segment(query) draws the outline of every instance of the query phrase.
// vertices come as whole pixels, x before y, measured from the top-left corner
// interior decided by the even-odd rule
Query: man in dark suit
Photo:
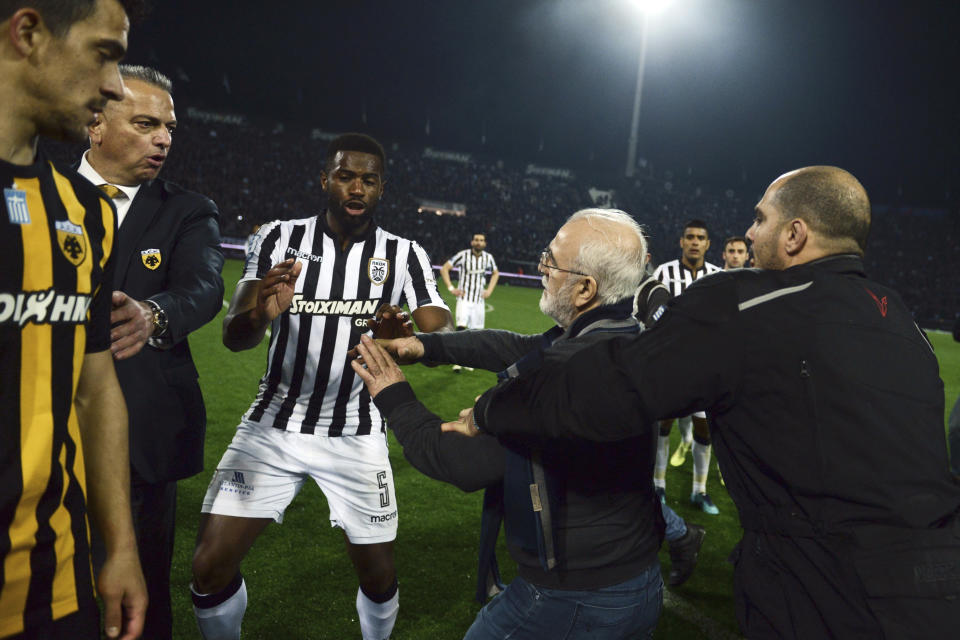
[[[169,79],[151,68],[121,65],[126,90],[123,102],[111,102],[88,131],[91,145],[80,162],[79,172],[110,195],[118,211],[117,264],[113,295],[111,348],[129,413],[132,501],[136,535],[149,593],[149,607],[143,638],[170,640],[172,631],[169,577],[172,560],[177,480],[202,471],[205,413],[197,372],[185,337],[215,317],[221,307],[224,290],[220,273],[224,261],[219,245],[218,211],[212,200],[156,178],[169,152],[176,123]]]

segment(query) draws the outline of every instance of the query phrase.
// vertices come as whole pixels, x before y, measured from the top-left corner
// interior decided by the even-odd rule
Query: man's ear
[[[91,147],[98,146],[102,143],[103,132],[102,134],[103,126],[103,113],[96,113],[94,121],[88,127],[88,134],[90,141]]]
[[[802,218],[796,218],[789,221],[785,230],[786,236],[784,242],[784,250],[790,257],[795,256],[801,252],[807,244],[810,239],[810,232],[807,224]]]
[[[327,191],[328,182],[328,178],[327,174],[325,170],[321,170],[320,175],[321,188],[323,192]]]
[[[34,9],[28,7],[21,9],[14,13],[9,22],[9,38],[16,51],[25,58],[30,57],[42,43],[44,39],[51,35],[39,13]]]
[[[596,280],[591,276],[582,277],[577,287],[574,303],[577,308],[583,308],[592,304],[597,296],[598,290]]]

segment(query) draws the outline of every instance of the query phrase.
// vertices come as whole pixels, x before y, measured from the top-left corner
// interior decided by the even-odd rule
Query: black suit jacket
[[[169,325],[161,348],[148,344],[132,358],[116,362],[116,369],[128,408],[130,431],[130,459],[134,476],[151,483],[174,480],[194,475],[202,470],[206,416],[197,373],[187,341],[187,335],[213,319],[221,309],[224,287],[221,275],[224,259],[220,247],[218,209],[209,198],[158,179],[141,186],[118,232],[115,288],[140,301],[152,299],[166,312]]]

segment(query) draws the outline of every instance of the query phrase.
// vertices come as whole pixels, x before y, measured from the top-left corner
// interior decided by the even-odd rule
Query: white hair
[[[565,224],[584,220],[594,232],[581,243],[578,255],[573,260],[573,269],[591,275],[597,281],[597,299],[600,304],[612,304],[624,298],[633,296],[643,277],[647,253],[647,243],[642,227],[625,211],[614,209],[588,208],[573,213]]]

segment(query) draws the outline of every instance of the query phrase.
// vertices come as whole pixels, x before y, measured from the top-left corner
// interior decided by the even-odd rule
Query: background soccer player
[[[746,238],[742,236],[733,236],[725,240],[723,250],[724,270],[738,269],[747,266],[750,256],[747,244]]]
[[[681,257],[662,264],[654,271],[654,276],[667,286],[674,297],[679,296],[693,282],[706,275],[720,271],[716,265],[706,262],[705,255],[710,246],[709,232],[703,220],[691,220],[685,225],[680,239]],[[682,466],[688,452],[693,448],[694,468],[692,488],[690,499],[692,503],[708,514],[715,515],[720,512],[706,492],[706,485],[711,455],[711,447],[706,415],[701,411],[679,420],[681,431],[681,442],[669,461],[672,466]],[[669,451],[669,435],[673,420],[663,420],[661,424],[654,478],[654,483],[662,500],[665,500],[665,487],[666,469]]]
[[[347,550],[358,576],[357,608],[363,639],[380,640],[390,636],[398,611],[398,590],[393,558],[398,513],[383,418],[347,362],[347,352],[367,329],[366,321],[384,303],[396,305],[405,300],[420,331],[452,330],[452,319],[436,288],[428,255],[415,243],[382,230],[373,216],[384,186],[385,153],[377,141],[362,134],[346,134],[330,142],[320,183],[329,200],[325,213],[314,217],[266,224],[260,229],[224,322],[223,343],[233,351],[254,348],[272,326],[268,365],[257,398],[242,419],[231,444],[221,460],[205,497],[193,565],[193,597],[198,623],[205,639],[238,638],[246,603],[246,589],[239,565],[259,534],[272,521],[281,522],[284,511],[307,479],[312,478],[322,488],[330,507],[330,524],[344,530]]]
[[[457,299],[455,315],[457,329],[483,329],[485,322],[485,300],[490,297],[496,286],[499,278],[499,273],[493,256],[485,251],[486,243],[485,234],[478,233],[473,235],[470,249],[464,249],[445,262],[441,269],[441,276],[447,288]],[[453,268],[459,268],[458,284],[456,288],[451,284],[450,273]],[[453,371],[461,370],[461,365],[453,365]],[[487,273],[490,273],[489,285],[487,285]]]

